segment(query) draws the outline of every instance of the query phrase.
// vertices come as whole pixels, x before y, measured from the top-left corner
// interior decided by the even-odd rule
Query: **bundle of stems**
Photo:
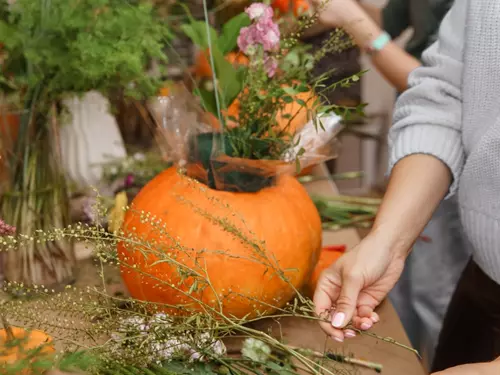
[[[382,199],[376,198],[356,197],[350,196],[336,195],[338,196],[312,196],[313,200],[319,212],[322,219],[324,229],[336,230],[348,227],[367,228],[371,228]]]
[[[8,189],[0,199],[0,212],[5,220],[16,227],[19,233],[32,235],[36,232],[57,228],[63,228],[69,224],[69,203],[66,182],[62,173],[59,155],[58,137],[55,106],[48,105],[46,101],[41,100],[34,90],[27,98],[25,108],[22,114],[18,134],[13,151],[5,156],[8,163],[9,178]],[[28,285],[50,285],[62,283],[72,278],[75,260],[72,242],[62,238],[51,241],[20,244],[17,249],[6,254],[4,271],[6,280],[19,282]]]

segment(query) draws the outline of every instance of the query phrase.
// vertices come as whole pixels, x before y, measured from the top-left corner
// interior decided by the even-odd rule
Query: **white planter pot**
[[[101,183],[103,164],[113,159],[126,157],[126,150],[115,118],[109,113],[109,101],[100,92],[92,91],[87,93],[82,97],[73,97],[67,99],[63,102],[70,114],[62,125],[60,134],[62,161],[67,176],[80,189],[91,187],[102,188]]]

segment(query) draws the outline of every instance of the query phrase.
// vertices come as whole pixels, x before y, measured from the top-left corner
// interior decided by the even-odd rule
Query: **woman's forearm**
[[[361,4],[361,6],[367,14],[373,20],[374,20],[377,25],[382,26],[382,11],[380,7],[370,4]]]
[[[390,180],[381,206],[373,227],[372,234],[383,236],[385,242],[396,252],[408,252],[430,219],[435,210],[448,191],[451,180],[451,173],[445,164],[433,156],[421,154],[414,154],[401,159],[392,170]]]
[[[418,60],[409,54],[393,42],[390,42],[384,49],[372,57],[372,62],[377,69],[384,77],[388,81],[400,92],[405,91],[408,87],[408,78],[410,73],[415,69],[422,65]]]
[[[372,55],[372,62],[377,69],[400,93],[408,88],[408,76],[413,70],[421,65],[419,61],[393,42],[389,42],[383,49]],[[365,48],[377,38],[383,31],[377,22],[370,17],[367,12],[360,7],[354,7],[350,16],[346,20],[344,27],[354,40],[359,47]]]

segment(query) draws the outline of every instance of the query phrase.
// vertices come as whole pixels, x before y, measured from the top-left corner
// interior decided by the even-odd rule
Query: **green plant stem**
[[[301,183],[305,183],[318,181],[325,180],[332,180],[336,181],[341,180],[347,180],[360,178],[364,176],[364,172],[354,171],[352,172],[348,172],[336,174],[334,174],[327,176],[318,176],[310,175],[302,176],[298,177],[298,179]]]
[[[359,204],[369,206],[379,206],[382,202],[382,198],[356,197],[354,196],[336,195],[325,197],[326,196],[318,197],[312,197],[326,202],[341,202],[346,203]]]

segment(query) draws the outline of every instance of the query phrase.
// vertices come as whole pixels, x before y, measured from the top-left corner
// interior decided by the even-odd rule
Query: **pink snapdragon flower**
[[[272,19],[273,12],[270,6],[260,3],[255,3],[246,9],[247,13],[254,22],[250,26],[242,28],[238,37],[237,43],[241,51],[248,55],[254,54],[258,45],[261,45],[265,51],[274,51],[278,49],[280,41],[280,33],[278,25]]]
[[[274,57],[270,56],[266,56],[264,60],[264,68],[269,78],[271,78],[275,75],[278,68],[278,62]]]
[[[251,20],[259,20],[270,19],[272,20],[273,15],[273,11],[271,7],[265,4],[261,3],[254,3],[245,9],[246,14],[247,13]]]
[[[0,236],[3,236],[14,235],[16,231],[16,228],[7,224],[0,218]]]

